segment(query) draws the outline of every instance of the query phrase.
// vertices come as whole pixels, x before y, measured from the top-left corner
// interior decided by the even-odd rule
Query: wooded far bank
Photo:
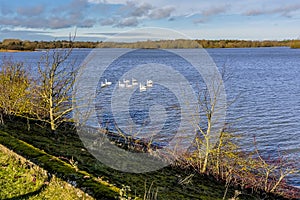
[[[146,48],[153,49],[160,48],[164,49],[185,48],[201,48],[199,47],[208,48],[240,48],[263,47],[283,47],[300,48],[300,40],[280,40],[282,41],[272,40],[257,41],[247,40],[187,40],[179,39],[177,40],[142,41],[129,43],[104,42],[100,41],[95,42],[85,41],[76,41],[72,42],[72,47],[75,48],[133,48]],[[9,50],[18,51],[34,51],[40,49],[66,48],[70,47],[70,42],[66,40],[46,41],[34,41],[15,39],[4,39],[0,44],[0,50],[5,51]]]

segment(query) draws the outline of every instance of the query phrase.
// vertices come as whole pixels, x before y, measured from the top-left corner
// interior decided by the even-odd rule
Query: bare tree
[[[288,176],[292,174],[299,173],[299,169],[297,169],[291,161],[282,155],[280,151],[278,151],[278,157],[277,159],[267,158],[267,159],[262,156],[257,147],[256,140],[256,138],[254,138],[255,151],[256,155],[256,159],[254,160],[252,168],[258,172],[261,178],[260,184],[262,184],[260,186],[264,191],[273,193],[277,190],[284,179]]]
[[[50,125],[51,130],[54,132],[60,124],[71,119],[68,115],[72,110],[72,89],[75,82],[75,77],[78,69],[75,65],[76,60],[71,60],[70,57],[73,49],[72,47],[72,43],[75,37],[71,38],[65,49],[59,49],[47,50],[45,54],[42,56],[40,61],[38,65],[38,77],[35,84],[36,86],[32,95],[32,103],[34,108],[32,111],[32,115],[37,119]]]
[[[217,148],[217,154],[220,154],[220,149],[218,149],[222,145],[222,141],[224,136],[225,123],[222,123],[223,118],[223,113],[220,114],[219,112],[225,112],[227,105],[226,101],[226,97],[224,93],[224,87],[223,82],[225,79],[225,67],[220,75],[216,74],[212,76],[207,89],[204,89],[202,93],[199,94],[198,99],[198,105],[199,111],[205,117],[200,121],[204,124],[196,124],[199,134],[196,139],[196,142],[198,154],[201,160],[201,167],[200,172],[204,173],[207,171],[210,154],[216,149],[215,144],[220,144]],[[216,164],[219,168],[218,158]]]

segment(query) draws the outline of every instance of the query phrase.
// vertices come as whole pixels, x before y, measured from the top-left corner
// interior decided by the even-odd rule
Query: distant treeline
[[[17,39],[4,39],[0,44],[0,49],[7,50],[33,51],[39,49],[48,49],[63,48],[67,48],[71,47],[70,41],[66,40],[48,41],[34,41],[24,40],[24,41]],[[95,48],[100,42],[77,41],[75,42],[71,42],[72,44],[72,48]]]
[[[204,48],[242,48],[261,47],[278,47],[285,46],[290,47],[293,40],[284,40],[280,41],[270,40],[259,41],[241,40],[197,40],[198,43]]]
[[[189,40],[179,39],[175,40],[143,41],[129,43],[109,42],[105,42],[99,41],[95,42],[85,41],[72,41],[72,48],[132,48],[147,48],[151,49],[160,48],[164,49],[185,48],[201,48],[199,47],[208,48],[240,48],[263,47],[279,47],[284,46],[294,48],[300,48],[300,40],[284,40],[280,41],[272,40],[257,41],[245,40]],[[70,48],[70,41],[65,40],[49,41],[33,41],[14,39],[4,39],[0,44],[0,49],[4,50],[8,50],[33,51],[39,49]]]

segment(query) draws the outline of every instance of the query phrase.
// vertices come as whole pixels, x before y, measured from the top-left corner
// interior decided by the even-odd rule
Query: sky
[[[123,32],[130,31],[134,34],[134,30],[141,28],[154,27],[169,29],[180,32],[193,39],[234,39],[257,40],[270,40],[299,39],[300,35],[300,1],[296,0],[207,0],[147,0],[48,0],[0,0],[0,40],[8,38],[18,38],[24,40],[54,40],[67,39],[70,33],[72,34],[76,33],[76,41],[104,41],[112,36]],[[132,33],[131,37],[136,37]]]

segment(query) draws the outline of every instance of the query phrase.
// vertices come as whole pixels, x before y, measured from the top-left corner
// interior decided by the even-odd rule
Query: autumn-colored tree
[[[300,48],[300,40],[295,40],[291,41],[290,47],[293,48]]]
[[[13,62],[9,59],[5,59],[1,65],[0,78],[0,123],[3,124],[4,122],[4,117],[9,117],[13,115],[26,115],[30,112],[31,108],[30,99],[30,86],[31,88],[30,78],[27,71],[25,69],[23,63],[19,62]]]

